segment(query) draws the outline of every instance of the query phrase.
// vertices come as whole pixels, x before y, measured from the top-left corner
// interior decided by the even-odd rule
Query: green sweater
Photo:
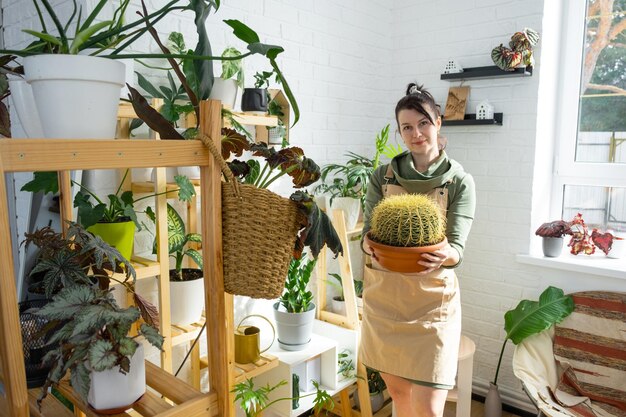
[[[462,166],[457,162],[451,159],[442,151],[440,157],[430,166],[426,172],[421,173],[416,170],[410,152],[405,152],[397,156],[390,162],[396,178],[388,183],[400,185],[410,193],[427,193],[451,180],[453,182],[448,185],[447,223],[446,234],[449,244],[459,252],[460,261],[455,267],[461,263],[466,240],[472,225],[476,205],[475,186],[472,176],[464,171]],[[382,187],[385,182],[384,178],[388,165],[384,165],[377,168],[371,176],[367,191],[364,218],[364,235],[370,228],[370,220],[372,209],[383,198]]]

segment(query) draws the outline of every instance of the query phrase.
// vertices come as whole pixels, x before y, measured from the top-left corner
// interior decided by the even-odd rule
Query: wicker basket
[[[251,185],[238,183],[213,143],[207,136],[201,138],[220,165],[229,182],[222,182],[222,226],[224,290],[231,294],[248,296],[254,298],[274,299],[282,294],[298,233],[304,224],[304,216],[300,213],[296,203],[265,189],[260,189]]]

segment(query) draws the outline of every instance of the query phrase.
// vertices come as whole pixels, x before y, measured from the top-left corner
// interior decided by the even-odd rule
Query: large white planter
[[[204,291],[204,279],[200,278],[192,281],[170,281],[170,294],[171,316],[171,324],[186,325],[200,321],[205,304]]]
[[[112,139],[115,135],[120,92],[125,80],[125,68],[123,64],[110,59],[89,56],[71,55],[37,55],[24,58],[25,78],[32,88],[44,135],[49,138],[99,138]]]
[[[214,77],[214,82],[209,98],[211,99],[220,100],[222,104],[234,110],[238,89],[236,80],[230,79],[225,80],[218,77]]]
[[[88,396],[89,405],[100,412],[110,410],[119,410],[116,412],[121,412],[131,407],[146,391],[145,372],[145,357],[143,347],[140,343],[130,362],[130,372],[126,374],[121,373],[119,367],[100,372],[91,372],[91,384]]]
[[[31,86],[26,81],[24,78],[7,74],[11,95],[11,99],[21,125],[28,138],[43,138],[44,134],[35,102]]]
[[[333,199],[331,206],[332,209],[340,209],[344,211],[344,213],[346,224],[346,230],[350,231],[355,229],[359,217],[360,209],[360,200],[358,199],[347,197],[337,197]]]

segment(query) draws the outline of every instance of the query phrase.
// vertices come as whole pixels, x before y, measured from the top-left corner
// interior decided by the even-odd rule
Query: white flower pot
[[[360,209],[360,200],[348,197],[337,197],[332,200],[331,209],[340,209],[344,211],[344,213],[346,224],[346,230],[349,231],[354,230],[359,217]]]
[[[345,300],[338,300],[337,297],[333,297],[331,304],[333,312],[345,316],[346,314],[346,305]]]
[[[99,412],[105,412],[108,410],[121,412],[131,407],[146,391],[144,352],[141,342],[135,353],[130,360],[130,372],[126,374],[121,373],[119,367],[100,372],[91,372],[91,384],[88,396],[89,405]]]
[[[37,109],[45,136],[49,138],[102,138],[111,139],[115,136],[120,90],[124,83],[125,78],[124,74],[125,68],[123,64],[110,59],[77,55],[37,55],[24,58],[25,78],[32,87]]]
[[[200,321],[205,304],[204,291],[204,279],[201,278],[189,281],[174,281],[170,280],[170,294],[171,316],[171,324],[186,325]]]
[[[304,350],[310,341],[313,330],[313,325],[315,317],[315,304],[311,303],[308,311],[301,313],[289,313],[280,307],[280,302],[274,303],[274,312],[277,329],[278,339],[279,345],[282,349],[290,351]]]
[[[620,259],[626,257],[626,238],[622,238],[620,239],[614,238],[612,244],[611,249],[607,255],[607,257],[612,258]]]
[[[200,167],[198,166],[188,166],[184,167],[177,167],[178,175],[183,175],[189,178],[190,179],[199,179],[200,177]]]
[[[152,181],[152,178],[153,168],[132,168],[131,171],[132,181],[135,182],[148,182]]]
[[[24,78],[7,74],[11,95],[11,99],[21,125],[28,138],[41,138],[45,137],[41,124],[31,86],[26,81]]]
[[[220,100],[222,104],[234,110],[238,89],[236,80],[230,79],[225,80],[218,77],[214,77],[214,82],[209,98],[211,99]]]

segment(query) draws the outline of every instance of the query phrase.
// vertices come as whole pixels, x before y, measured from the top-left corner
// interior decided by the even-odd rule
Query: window
[[[561,43],[562,53],[561,105],[558,126],[558,143],[552,212],[560,214],[563,219],[570,220],[577,213],[581,213],[589,226],[626,233],[626,0],[564,1],[567,17],[564,22],[564,38]]]

